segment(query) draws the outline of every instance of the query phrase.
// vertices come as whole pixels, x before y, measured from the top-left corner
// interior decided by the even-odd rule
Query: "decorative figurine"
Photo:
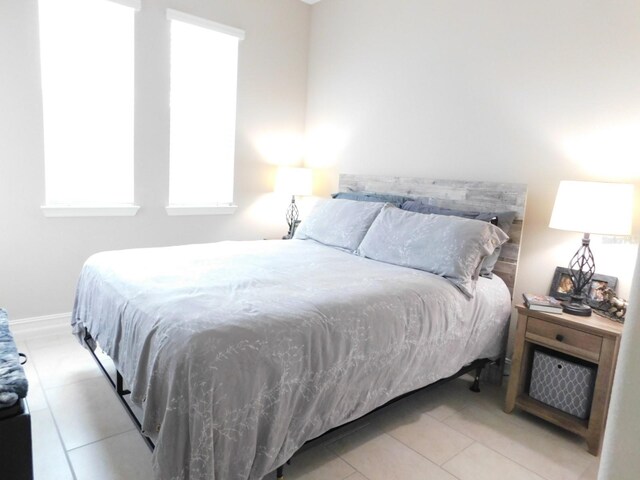
[[[606,315],[606,316],[620,322],[624,322],[624,320],[628,306],[628,301],[617,297],[615,291],[610,288],[602,288],[602,294],[603,300],[601,307]]]

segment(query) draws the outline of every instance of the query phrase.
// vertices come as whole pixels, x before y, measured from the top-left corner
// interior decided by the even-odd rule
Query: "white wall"
[[[88,255],[106,249],[277,236],[284,230],[281,201],[271,194],[274,161],[283,158],[277,139],[287,142],[306,128],[312,143],[306,162],[319,168],[315,194],[327,194],[337,186],[337,172],[405,175],[524,182],[529,184],[529,199],[517,292],[547,290],[555,265],[565,265],[578,245],[580,235],[546,228],[558,181],[569,178],[640,182],[640,38],[638,1],[541,0],[536,2],[401,0],[325,0],[311,7],[297,0],[165,0],[145,1],[136,21],[136,202],[144,207],[134,218],[45,219],[38,208],[45,201],[36,0],[0,0],[0,220],[0,302],[14,319],[70,311],[78,271]],[[248,36],[241,46],[236,177],[235,188],[239,211],[232,217],[167,217],[163,209],[168,197],[168,25],[163,21],[165,5],[245,29]],[[620,277],[622,296],[628,295],[636,245],[603,244],[596,238],[593,245],[599,272]]]
[[[109,249],[205,242],[227,239],[256,239],[281,235],[287,230],[283,217],[288,199],[275,198],[273,194],[273,160],[258,149],[271,136],[303,134],[305,121],[310,7],[297,0],[207,0],[142,0],[143,7],[136,19],[136,73],[135,202],[142,206],[137,216],[130,218],[45,218],[40,211],[44,198],[44,164],[37,14],[37,0],[0,0],[0,220],[0,306],[7,308],[12,319],[67,312],[72,308],[76,280],[84,260],[95,252]],[[168,155],[169,33],[164,11],[165,6],[244,29],[247,37],[240,45],[235,196],[239,209],[234,216],[168,217],[164,210],[168,197]]]
[[[598,478],[602,480],[617,479],[621,480],[637,478],[640,467],[640,415],[638,411],[638,399],[640,399],[640,350],[638,346],[640,342],[640,254],[636,266],[630,301],[630,306],[626,319],[618,363],[609,412],[608,422],[604,441],[599,474]]]
[[[565,266],[580,244],[581,234],[551,230],[547,227],[558,183],[565,179],[633,182],[640,193],[640,1],[623,1],[547,0],[516,2],[492,0],[324,0],[313,7],[311,28],[307,133],[322,148],[310,151],[308,163],[325,169],[324,193],[336,189],[336,173],[389,174],[437,178],[490,180],[528,183],[529,191],[516,300],[525,292],[547,292],[556,266]],[[636,251],[635,244],[611,245],[611,239],[594,238],[592,244],[598,272],[619,277],[621,295],[628,296]],[[640,226],[636,215],[636,236]]]

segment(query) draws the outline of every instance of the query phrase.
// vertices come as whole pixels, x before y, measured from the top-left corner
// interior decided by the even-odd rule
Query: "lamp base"
[[[301,222],[301,220],[295,220],[293,224],[289,225],[289,229],[287,234],[281,238],[284,240],[288,240],[293,238],[296,230],[299,225]]]
[[[289,228],[286,237],[283,237],[283,239],[289,239],[293,238],[296,229],[300,222],[298,219],[299,213],[295,200],[295,196],[292,196],[292,199],[287,210],[286,215],[287,224]]]
[[[583,303],[571,302],[567,301],[562,303],[563,312],[578,316],[583,316],[587,317],[592,315],[592,311],[591,307]]]

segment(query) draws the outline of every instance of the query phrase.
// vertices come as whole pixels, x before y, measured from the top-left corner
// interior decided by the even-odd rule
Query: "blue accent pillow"
[[[389,203],[397,207],[401,207],[402,204],[411,198],[399,195],[368,192],[339,192],[332,194],[332,198],[337,199],[342,199],[358,201],[373,202]]]

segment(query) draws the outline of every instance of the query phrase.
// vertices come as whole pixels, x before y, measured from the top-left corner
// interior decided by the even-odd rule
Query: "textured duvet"
[[[511,305],[508,290],[499,278],[479,280],[475,297],[469,300],[447,280],[429,273],[369,260],[307,240],[232,242],[99,253],[88,259],[81,273],[72,320],[74,332],[82,340],[87,330],[113,360],[131,388],[133,402],[143,408],[142,430],[155,442],[153,465],[156,479],[185,480],[189,479],[224,480],[259,479],[289,459],[303,443],[336,426],[359,417],[395,397],[452,374],[474,359],[498,356]]]

